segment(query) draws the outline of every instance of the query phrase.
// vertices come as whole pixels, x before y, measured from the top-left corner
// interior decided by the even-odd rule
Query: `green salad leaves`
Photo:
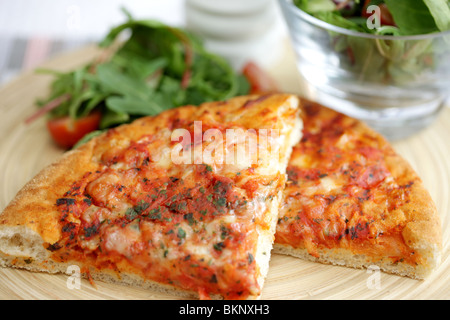
[[[392,34],[399,35],[415,35],[450,30],[450,1],[446,0],[341,0],[294,0],[294,4],[303,11],[331,24],[352,30],[376,34],[379,33],[379,28],[367,28],[367,19],[372,13],[367,11],[368,7],[374,5],[379,7],[381,15],[381,26],[390,25]]]
[[[52,74],[55,78],[51,86],[50,95],[37,103],[41,108],[40,113],[49,113],[51,117],[69,116],[73,119],[80,119],[95,110],[101,111],[100,129],[104,129],[125,123],[142,116],[155,115],[167,109],[190,104],[196,105],[208,101],[217,101],[248,93],[250,89],[250,85],[244,76],[235,73],[226,60],[205,50],[199,38],[185,30],[168,26],[160,22],[152,20],[135,20],[128,14],[129,20],[125,23],[113,28],[100,44],[105,50],[103,55],[88,64],[70,72],[62,73],[51,70],[37,70],[39,72]],[[126,40],[121,39],[128,31],[129,35]]]
[[[450,49],[450,35],[431,37],[421,37],[414,39],[374,38],[336,32],[329,30],[328,47],[339,56],[340,67],[347,70],[357,78],[352,81],[390,85],[407,85],[420,80],[421,76],[432,70],[439,68],[439,59],[445,59],[447,53]],[[437,33],[450,30],[450,0],[445,0],[293,0],[296,6],[307,13],[330,24],[357,32],[382,36],[407,36]],[[374,27],[370,22],[376,13],[378,25]]]

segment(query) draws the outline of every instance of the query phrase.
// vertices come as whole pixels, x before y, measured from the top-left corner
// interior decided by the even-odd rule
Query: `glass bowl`
[[[411,36],[376,35],[358,32],[331,25],[304,12],[298,8],[289,0],[278,0],[290,34],[292,44],[297,57],[298,70],[307,83],[308,89],[307,97],[345,114],[364,121],[370,126],[392,141],[407,137],[430,125],[443,108],[450,91],[450,31],[430,34]]]

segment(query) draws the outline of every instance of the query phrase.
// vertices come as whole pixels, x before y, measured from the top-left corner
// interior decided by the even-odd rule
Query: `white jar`
[[[278,56],[280,49],[280,36],[283,25],[276,0],[186,0],[185,10],[186,14],[186,27],[200,36],[204,41],[207,49],[224,57],[230,62],[235,69],[241,69],[246,62],[253,61],[263,67],[269,66]]]

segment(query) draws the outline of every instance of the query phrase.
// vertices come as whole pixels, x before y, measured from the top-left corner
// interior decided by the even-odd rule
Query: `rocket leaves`
[[[52,117],[69,116],[74,119],[82,118],[94,110],[100,110],[102,115],[100,129],[104,129],[128,122],[142,116],[155,115],[167,109],[190,104],[196,105],[208,101],[226,100],[234,96],[248,93],[250,87],[244,76],[236,73],[224,58],[206,51],[199,38],[185,30],[168,26],[158,21],[150,20],[135,20],[127,13],[129,20],[111,30],[99,44],[106,51],[103,55],[78,69],[67,72],[58,72],[50,70],[37,70],[42,73],[49,73],[54,76],[48,96],[37,103]],[[125,31],[129,32],[128,38],[122,39]]]

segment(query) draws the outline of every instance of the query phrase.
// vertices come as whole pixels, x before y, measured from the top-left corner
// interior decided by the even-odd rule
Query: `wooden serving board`
[[[442,262],[438,270],[427,280],[419,281],[383,273],[377,274],[368,271],[313,263],[287,256],[273,254],[270,264],[270,268],[261,299],[450,299],[450,231],[449,226],[450,212],[450,108],[446,108],[438,120],[429,128],[408,139],[394,143],[395,149],[410,162],[422,178],[436,204],[441,216],[443,231],[443,253]],[[34,103],[36,99],[47,94],[51,77],[28,72],[23,74],[4,87],[0,89],[0,212],[4,209],[23,185],[43,168],[58,158],[63,153],[51,141],[46,129],[44,119],[40,119],[29,125],[24,124],[24,120],[36,110]],[[0,299],[177,299],[173,296],[119,285],[96,282],[97,289],[84,279],[80,289],[69,289],[67,285],[68,276],[37,273],[13,269],[0,268]],[[288,45],[285,56],[270,71],[283,90],[301,94],[303,89],[295,67],[294,57]],[[41,66],[59,70],[69,70],[92,59],[98,52],[95,47],[88,47],[81,50],[60,56]]]

